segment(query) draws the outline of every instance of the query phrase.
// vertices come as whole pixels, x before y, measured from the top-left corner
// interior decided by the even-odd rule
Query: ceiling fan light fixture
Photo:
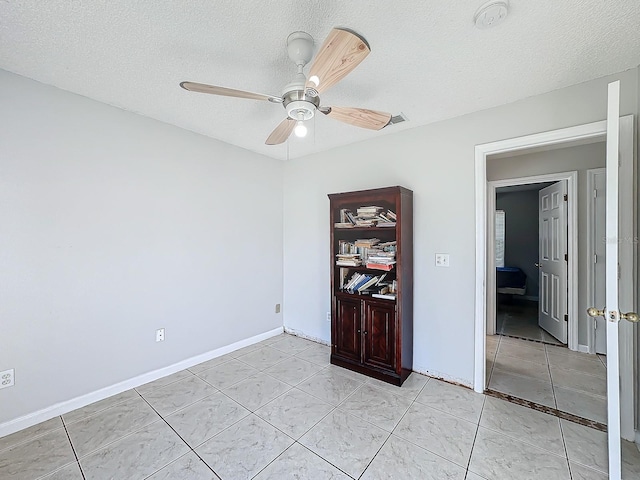
[[[294,133],[298,138],[302,138],[306,136],[308,131],[307,128],[302,120],[299,120],[296,125],[294,129]]]

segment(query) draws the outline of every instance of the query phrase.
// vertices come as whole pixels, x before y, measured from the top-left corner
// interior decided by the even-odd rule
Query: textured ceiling
[[[279,159],[296,157],[488,108],[634,67],[640,64],[640,2],[636,0],[510,0],[510,13],[505,22],[487,31],[474,28],[473,15],[484,0],[307,1],[297,0],[244,1],[240,0],[46,0],[0,0],[0,68]],[[366,60],[339,84],[321,95],[323,105],[352,106],[405,114],[410,121],[378,131],[364,130],[324,117],[314,119],[310,133],[305,139],[292,138],[286,145],[266,146],[264,140],[285,115],[282,105],[187,92],[178,87],[179,82],[186,80],[278,95],[296,72],[286,53],[286,38],[291,31],[304,30],[313,36],[318,47],[333,26],[349,27],[365,37],[373,50]]]

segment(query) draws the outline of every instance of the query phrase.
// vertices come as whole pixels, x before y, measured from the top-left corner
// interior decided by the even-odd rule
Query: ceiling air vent
[[[391,118],[388,125],[393,125],[404,122],[408,120],[406,116],[402,113],[399,114],[391,117]]]

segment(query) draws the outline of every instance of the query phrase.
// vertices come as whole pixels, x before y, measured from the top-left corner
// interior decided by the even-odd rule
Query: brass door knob
[[[587,309],[587,314],[591,317],[597,317],[604,316],[605,313],[604,310],[600,310],[594,307],[591,307]]]
[[[640,317],[637,313],[633,312],[630,312],[626,313],[621,313],[619,317],[623,319],[633,323],[637,323],[640,321]]]
[[[539,263],[535,263],[535,266],[539,268],[540,268],[543,266]]]

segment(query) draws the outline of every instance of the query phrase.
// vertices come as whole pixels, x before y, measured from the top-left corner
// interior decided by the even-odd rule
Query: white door
[[[567,186],[566,181],[560,181],[539,191],[539,309],[538,320],[539,326],[561,342],[567,344],[567,283],[568,279],[567,256],[567,204],[566,200]]]
[[[620,83],[617,81],[609,84],[608,95],[607,128],[606,189],[605,252],[606,256],[605,277],[606,287],[605,300],[606,306],[603,311],[591,307],[588,312],[592,316],[603,316],[606,321],[607,365],[607,401],[609,480],[621,480],[621,421],[619,329],[619,321],[639,321],[636,313],[623,314],[619,312],[619,264],[618,260],[619,238],[619,140],[620,130],[619,111]]]

